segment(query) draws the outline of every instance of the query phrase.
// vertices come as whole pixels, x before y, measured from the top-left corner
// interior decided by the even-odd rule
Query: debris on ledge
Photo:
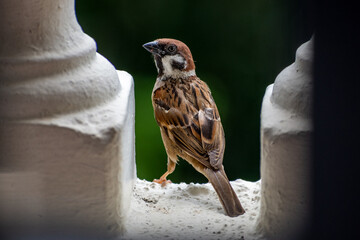
[[[124,239],[145,239],[149,240],[154,239],[228,239],[251,240],[260,239],[260,236],[255,233],[255,224],[259,213],[260,195],[260,181],[254,182],[250,182],[239,179],[235,181],[230,181],[246,212],[244,215],[233,218],[226,216],[221,204],[216,193],[210,183],[202,184],[196,184],[192,183],[188,184],[182,183],[178,184],[172,183],[163,188],[159,184],[137,179],[135,185],[130,209],[125,222],[125,232]]]

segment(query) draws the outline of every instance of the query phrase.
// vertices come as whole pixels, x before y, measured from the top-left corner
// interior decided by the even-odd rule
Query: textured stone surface
[[[76,19],[74,8],[74,0],[56,0],[52,1],[38,0],[12,0],[14,1],[0,1],[0,12],[1,16],[0,29],[0,119],[17,119],[45,117],[68,112],[77,111],[105,103],[111,99],[116,97],[121,87],[119,83],[115,69],[109,62],[96,52],[96,45],[93,39],[84,34]]]
[[[295,63],[284,69],[277,77],[274,84],[267,88],[262,104],[261,121],[261,206],[257,226],[257,231],[269,239],[293,239],[300,237],[306,226],[311,208],[310,198],[311,168],[311,148],[312,122],[311,115],[312,93],[312,78],[311,74],[312,62],[312,39],[298,48]]]
[[[0,224],[6,227],[15,227],[34,234],[33,230],[52,233],[61,232],[75,232],[81,234],[93,233],[110,236],[122,234],[123,218],[129,207],[133,184],[135,176],[134,129],[134,113],[133,84],[131,76],[124,72],[119,72],[119,78],[123,87],[117,98],[107,104],[82,111],[50,118],[35,119],[19,121],[3,121],[0,126],[1,156],[0,169],[0,209],[1,213]]]
[[[312,73],[313,51],[313,40],[310,40],[299,47],[296,52],[295,62],[286,68],[279,74],[275,80],[272,93],[271,94],[270,100],[272,104],[278,105],[278,107],[291,113],[294,115],[306,118],[311,117],[312,105],[312,94],[313,88]]]
[[[136,174],[135,168],[134,97],[133,79],[128,73],[116,70],[110,62],[96,52],[96,45],[93,39],[84,34],[76,19],[74,8],[74,0],[9,0],[0,2],[0,161],[0,228],[11,234],[37,238],[41,234],[55,236],[60,233],[70,235],[79,234],[88,237],[104,236],[108,237],[120,235],[123,229],[123,218],[129,208],[131,193]]]
[[[210,184],[188,184],[182,183],[178,184],[172,183],[163,188],[159,184],[137,179],[135,186],[130,211],[126,222],[124,239],[144,239],[148,240],[155,239],[232,239],[244,239],[248,240],[255,239],[259,239],[254,230],[255,222],[259,212],[260,192],[260,181],[256,182],[251,182],[240,180],[232,181],[231,183],[240,200],[246,211],[244,215],[233,218],[226,216],[216,193]]]

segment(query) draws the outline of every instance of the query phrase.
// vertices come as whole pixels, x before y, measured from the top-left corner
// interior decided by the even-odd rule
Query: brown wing
[[[225,147],[225,140],[223,128],[219,117],[217,117],[218,115],[216,112],[217,110],[213,108],[208,108],[199,111],[199,123],[201,131],[201,136],[203,148],[206,150],[209,156],[210,165],[217,169],[222,165],[222,163]]]
[[[179,149],[197,160],[207,167],[219,168],[222,164],[222,160],[225,146],[224,134],[217,108],[209,90],[206,84],[197,78],[196,80],[186,85],[175,86],[171,85],[166,85],[155,90],[153,96],[153,103],[156,120],[159,126],[163,129],[165,133]]]

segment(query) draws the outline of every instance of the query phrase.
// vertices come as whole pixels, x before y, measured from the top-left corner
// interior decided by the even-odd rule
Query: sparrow
[[[162,38],[145,44],[142,46],[153,55],[158,74],[152,93],[152,104],[156,121],[160,128],[161,135],[167,155],[167,171],[158,179],[153,180],[163,186],[172,181],[166,180],[167,176],[173,172],[179,157],[185,160],[206,177],[214,188],[227,215],[231,217],[235,217],[245,213],[245,212],[236,194],[231,186],[223,166],[223,158],[225,147],[225,136],[218,110],[209,88],[206,83],[199,79],[195,72],[195,66],[193,58],[189,48],[182,42],[178,40]]]

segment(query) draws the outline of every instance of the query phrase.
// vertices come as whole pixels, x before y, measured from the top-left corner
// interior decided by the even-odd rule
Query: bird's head
[[[158,39],[154,41],[144,44],[143,46],[145,49],[153,54],[155,62],[158,72],[160,78],[163,79],[170,77],[171,78],[186,78],[191,76],[195,76],[195,65],[190,50],[183,42],[173,39],[164,39]]]

